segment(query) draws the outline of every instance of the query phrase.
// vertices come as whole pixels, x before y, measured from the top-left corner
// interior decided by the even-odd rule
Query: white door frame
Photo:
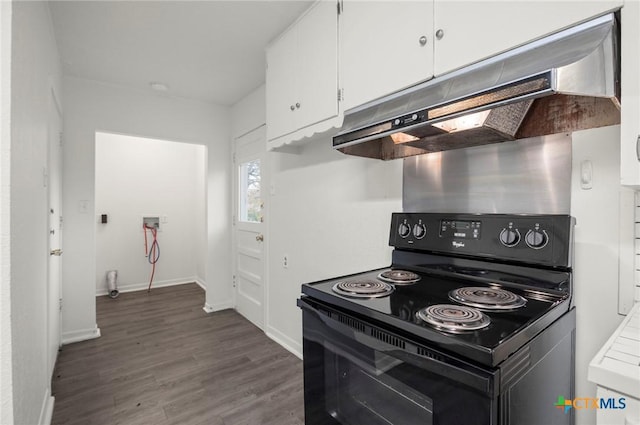
[[[269,281],[268,276],[269,240],[269,186],[269,171],[270,166],[267,159],[266,146],[266,125],[264,124],[233,138],[233,142],[231,163],[232,161],[232,206],[231,210],[232,222],[232,264],[233,286],[233,305],[236,310],[238,305],[237,294],[237,250],[238,252],[237,229],[239,212],[238,207],[239,203],[238,190],[238,169],[239,161],[236,160],[236,156],[239,139],[249,135],[254,132],[261,137],[264,143],[264,151],[261,152],[261,196],[263,203],[263,207],[262,211],[264,224],[262,230],[264,237],[262,255],[262,273],[263,291],[262,296],[263,318],[262,329],[265,333],[268,328],[267,318],[269,305],[268,294]]]
[[[46,178],[47,190],[47,230],[57,232],[57,247],[51,244],[52,234],[48,234],[48,251],[56,249],[62,250],[62,147],[62,110],[55,89],[52,84],[50,90],[47,148],[47,174]],[[51,252],[47,252],[48,257],[47,268],[47,373],[52,376],[57,358],[57,349],[61,346],[62,338],[62,257],[52,256]],[[57,261],[57,278],[52,280],[51,261]],[[52,194],[57,195],[57,211],[50,212],[52,201]],[[57,321],[57,329],[50,329],[54,325],[51,321]],[[52,173],[57,173],[57,175],[52,178]]]

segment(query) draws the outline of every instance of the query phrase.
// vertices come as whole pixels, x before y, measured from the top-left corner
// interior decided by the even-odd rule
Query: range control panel
[[[390,245],[398,248],[486,258],[503,259],[550,266],[571,267],[574,219],[567,215],[546,215],[466,214],[413,213],[393,213],[390,234]]]
[[[480,233],[482,222],[477,220],[471,221],[445,220],[440,221],[440,237],[450,238],[475,239],[480,239]]]

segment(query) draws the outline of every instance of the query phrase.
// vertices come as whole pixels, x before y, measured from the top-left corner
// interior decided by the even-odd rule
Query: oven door
[[[303,297],[297,302],[303,311],[303,332],[305,425],[384,425],[494,425],[498,423],[497,396],[494,387],[497,371],[486,370],[438,352],[307,297]]]

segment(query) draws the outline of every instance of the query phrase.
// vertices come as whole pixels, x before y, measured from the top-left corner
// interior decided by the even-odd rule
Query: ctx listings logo
[[[626,401],[624,397],[618,398],[582,398],[566,399],[562,396],[558,396],[557,401],[554,405],[557,408],[563,410],[566,414],[571,408],[578,409],[624,409],[626,406]]]

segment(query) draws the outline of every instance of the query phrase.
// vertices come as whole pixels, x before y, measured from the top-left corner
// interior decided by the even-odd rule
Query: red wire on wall
[[[158,261],[160,257],[160,250],[159,245],[157,239],[157,231],[156,227],[150,226],[145,223],[143,224],[145,243],[145,255],[152,266],[152,270],[148,287],[148,292],[150,292],[155,272],[155,266]],[[152,235],[153,240],[149,248],[148,245],[147,230],[150,230]]]

